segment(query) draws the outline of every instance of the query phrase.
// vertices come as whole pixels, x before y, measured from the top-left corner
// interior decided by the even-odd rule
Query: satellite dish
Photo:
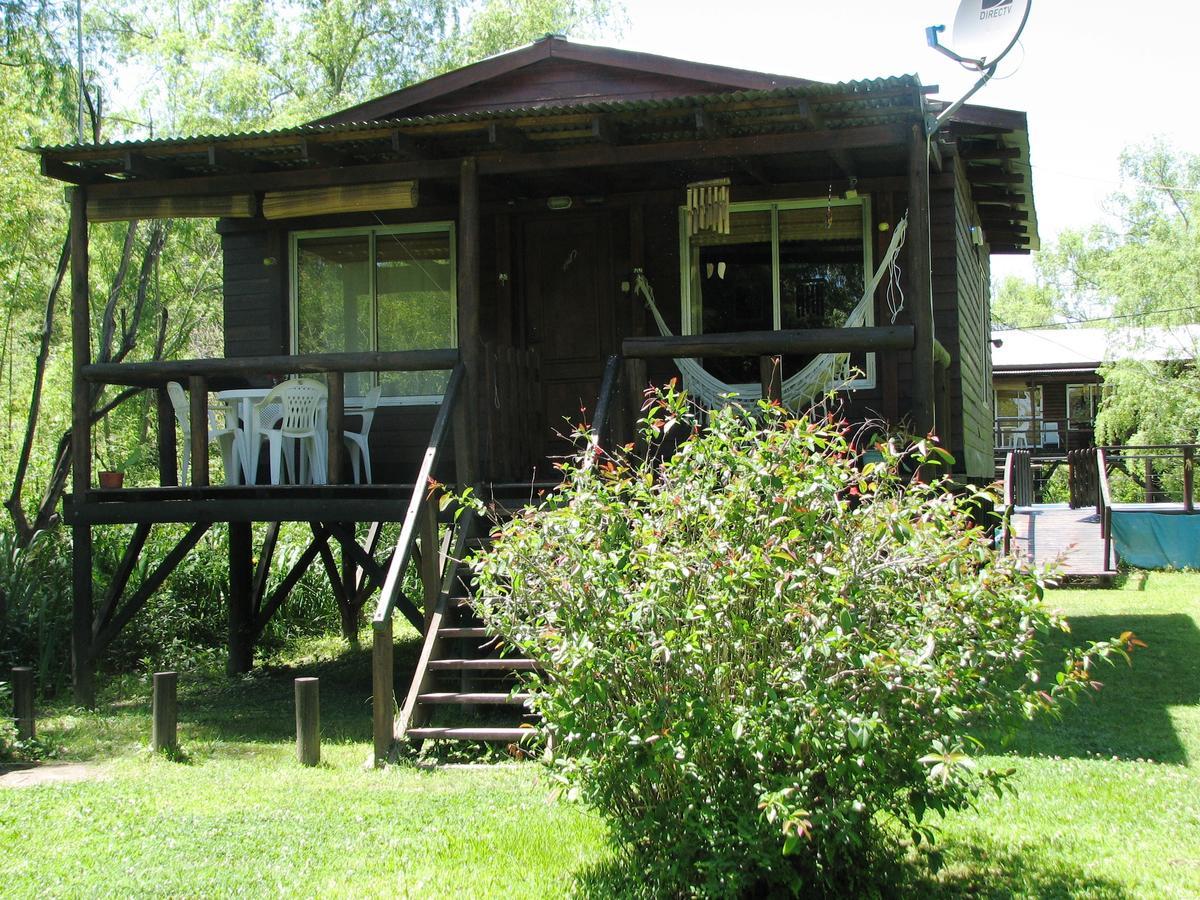
[[[929,26],[925,30],[928,45],[963,66],[981,73],[981,77],[967,93],[936,116],[927,116],[927,134],[932,135],[972,96],[982,88],[995,74],[999,64],[1018,42],[1028,20],[1033,0],[961,0],[955,19],[953,39],[957,50],[940,45],[938,35],[946,29],[944,25]]]
[[[986,64],[998,61],[1013,45],[1023,26],[1030,6],[1029,0],[961,0],[953,25],[953,49],[964,58]]]

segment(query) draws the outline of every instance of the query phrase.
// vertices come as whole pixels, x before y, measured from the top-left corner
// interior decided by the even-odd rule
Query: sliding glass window
[[[451,222],[397,227],[365,228],[315,232],[297,232],[292,234],[292,351],[298,353],[321,353],[452,348],[456,346],[455,270],[453,228]],[[448,377],[447,372],[363,373],[347,376],[347,393],[362,396],[375,384],[381,384],[383,396],[395,403],[435,402],[442,394]]]

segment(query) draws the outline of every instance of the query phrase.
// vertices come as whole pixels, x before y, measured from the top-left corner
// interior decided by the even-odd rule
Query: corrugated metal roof
[[[550,106],[526,106],[356,122],[332,125],[308,124],[275,129],[109,142],[102,144],[70,144],[30,148],[44,154],[68,154],[81,151],[126,151],[134,149],[162,149],[189,144],[350,133],[381,128],[415,128],[448,124],[585,114],[612,114],[661,111],[792,98],[813,100],[820,106],[822,115],[838,120],[857,111],[879,109],[904,109],[908,94],[879,96],[883,92],[919,90],[920,81],[914,74],[828,84],[793,86],[768,91],[750,90],[657,99],[599,101]],[[837,98],[824,104],[821,98]]]
[[[1148,361],[1183,360],[1195,358],[1200,339],[1200,325],[1185,325],[1172,328],[1157,327],[1110,330],[1099,328],[1016,329],[993,332],[992,338],[1002,343],[992,351],[993,367],[996,374],[1031,374],[1048,370],[1063,371],[1065,366],[1093,370],[1104,362],[1119,359],[1138,359]]]

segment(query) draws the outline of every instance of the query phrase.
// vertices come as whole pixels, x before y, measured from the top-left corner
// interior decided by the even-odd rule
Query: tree
[[[85,67],[83,78],[89,138],[100,141],[281,126],[307,120],[555,30],[605,27],[617,16],[608,0],[524,0],[511,4],[462,0],[236,0],[232,4],[208,0],[108,0],[88,5],[84,22]],[[5,314],[0,362],[9,426],[3,471],[14,486],[6,505],[21,542],[56,522],[55,510],[69,475],[69,337],[58,308],[67,256],[59,250],[67,222],[61,189],[35,172],[34,158],[17,147],[73,140],[78,80],[74,63],[74,6],[43,2],[0,6],[0,183],[7,201],[0,213],[0,276]],[[219,244],[208,222],[175,222],[144,228],[109,225],[92,228],[94,319],[97,358],[114,360],[159,355],[212,355],[220,336],[197,323],[220,321]],[[141,393],[134,409],[116,403],[133,395],[98,392],[93,399],[100,431],[94,444],[99,459],[115,466],[147,441],[149,397]],[[30,345],[33,367],[12,365]],[[166,234],[171,234],[171,252],[159,258]]]
[[[1062,316],[1063,308],[1056,291],[1050,286],[1040,281],[1030,282],[1017,276],[1009,275],[1000,282],[991,303],[992,326],[1003,328],[1041,328],[1052,324]]]
[[[1175,150],[1160,140],[1122,153],[1120,168],[1125,187],[1109,199],[1112,222],[1064,233],[1042,263],[1064,289],[1068,290],[1109,327],[1120,331],[1125,345],[1135,352],[1143,342],[1155,340],[1163,328],[1174,331],[1174,343],[1192,344],[1179,326],[1200,322],[1200,301],[1195,293],[1200,274],[1200,156]],[[1115,360],[1101,370],[1107,389],[1097,420],[1098,443],[1155,443],[1194,442],[1200,435],[1200,377],[1193,363],[1150,362],[1130,358]]]

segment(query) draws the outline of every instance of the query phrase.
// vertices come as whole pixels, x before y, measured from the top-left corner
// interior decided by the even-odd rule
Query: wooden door
[[[522,290],[524,305],[524,335],[527,346],[537,350],[540,362],[547,457],[561,456],[571,448],[562,437],[582,420],[590,421],[606,359],[615,350],[614,305],[616,294],[612,270],[610,222],[603,212],[570,211],[527,219],[522,226]]]

